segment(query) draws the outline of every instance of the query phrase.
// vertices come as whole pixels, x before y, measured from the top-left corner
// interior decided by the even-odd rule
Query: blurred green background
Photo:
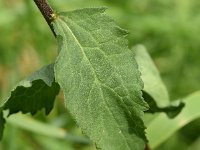
[[[200,1],[194,0],[99,0],[48,0],[57,11],[73,10],[78,8],[89,7],[106,6],[109,8],[107,12],[122,28],[127,29],[130,33],[128,37],[130,47],[137,44],[142,44],[147,48],[160,72],[163,79],[169,91],[172,100],[184,97],[190,93],[200,89],[200,34]],[[32,0],[0,0],[0,93],[1,97],[5,96],[8,92],[17,82],[44,65],[54,61],[57,53],[57,48],[56,41],[51,31]],[[47,118],[40,111],[34,118],[46,123],[54,125],[64,129],[75,137],[73,138],[59,138],[44,136],[20,129],[15,123],[11,121],[6,126],[4,137],[0,145],[0,149],[5,150],[60,150],[64,149],[75,150],[89,150],[95,149],[93,145],[84,142],[79,139],[81,132],[75,125],[73,120],[63,105],[63,99],[61,93],[52,112]],[[183,128],[171,138],[156,149],[160,150],[179,150],[200,149],[200,120],[196,120]]]

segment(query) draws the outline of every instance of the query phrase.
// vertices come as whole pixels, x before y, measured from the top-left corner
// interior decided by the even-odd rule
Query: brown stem
[[[47,0],[34,0],[35,3],[39,9],[45,19],[48,24],[54,35],[55,36],[56,36],[55,31],[54,33],[53,27],[51,23],[54,19],[53,17],[54,13],[54,11],[49,4]]]

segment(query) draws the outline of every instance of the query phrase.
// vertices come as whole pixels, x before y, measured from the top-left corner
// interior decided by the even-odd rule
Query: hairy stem
[[[54,33],[53,27],[51,23],[54,19],[53,17],[54,15],[54,11],[51,7],[48,2],[48,0],[34,0],[35,3],[39,9],[45,19],[54,35],[55,36],[56,36],[55,31]]]

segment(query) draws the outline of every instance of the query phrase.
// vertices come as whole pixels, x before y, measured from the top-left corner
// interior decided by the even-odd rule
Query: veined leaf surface
[[[55,64],[55,77],[64,92],[67,107],[83,131],[85,133],[93,140],[98,148],[105,150],[143,150],[146,139],[144,131],[145,127],[142,120],[143,112],[148,109],[148,105],[143,101],[141,90],[143,86],[134,56],[134,54],[128,47],[125,38],[127,32],[116,26],[112,19],[105,14],[105,8],[88,8],[69,12],[59,13],[53,24],[57,37],[59,45],[59,55]]]

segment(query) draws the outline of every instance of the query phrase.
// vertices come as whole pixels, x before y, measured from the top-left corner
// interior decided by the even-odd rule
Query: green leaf
[[[159,72],[150,56],[147,51],[145,47],[142,45],[138,45],[132,48],[135,51],[136,55],[136,60],[138,64],[140,72],[142,73],[142,75],[141,77],[144,83],[144,88],[143,90],[151,96],[156,102],[159,107],[165,107],[169,105],[170,103],[168,92],[160,76]]]
[[[128,47],[125,38],[127,32],[116,26],[112,19],[105,14],[105,8],[88,8],[69,12],[59,13],[56,20],[53,23],[58,40],[60,53],[55,64],[55,76],[62,89],[63,89],[67,107],[83,131],[85,133],[95,142],[97,147],[106,150],[143,150],[146,139],[144,131],[145,127],[142,118],[144,113],[142,112],[148,109],[148,105],[143,100],[141,90],[143,86],[134,56],[134,54]]]
[[[169,119],[165,114],[160,114],[148,125],[147,130],[147,135],[149,142],[150,147],[153,149],[154,149],[159,146],[159,145],[165,141],[176,132],[183,127],[192,121],[198,118],[200,118],[200,113],[199,109],[200,103],[199,98],[200,100],[200,91],[199,91],[197,92],[196,92],[183,99],[184,104],[185,102],[185,107],[182,111],[177,117],[173,119]]]
[[[22,81],[12,90],[11,94],[7,100],[6,101],[3,107],[4,110],[9,109],[9,115],[16,113],[20,111],[23,113],[29,113],[29,112],[33,115],[39,110],[43,108],[45,108],[47,114],[50,112],[53,107],[54,102],[55,98],[59,91],[59,87],[57,83],[55,83],[54,78],[54,74],[53,69],[54,65],[49,65],[34,73],[26,79]]]
[[[152,113],[157,112],[165,112],[169,115],[168,116],[172,118],[176,116],[181,111],[184,106],[184,104],[180,101],[177,102],[173,104],[170,104],[169,96],[168,93],[167,89],[162,80],[160,76],[159,72],[150,56],[147,51],[145,47],[141,45],[136,45],[138,46],[133,47],[133,51],[135,51],[136,55],[136,60],[139,66],[139,69],[142,75],[141,77],[144,83],[143,96],[146,102],[149,104],[150,108],[150,109],[147,111]]]

